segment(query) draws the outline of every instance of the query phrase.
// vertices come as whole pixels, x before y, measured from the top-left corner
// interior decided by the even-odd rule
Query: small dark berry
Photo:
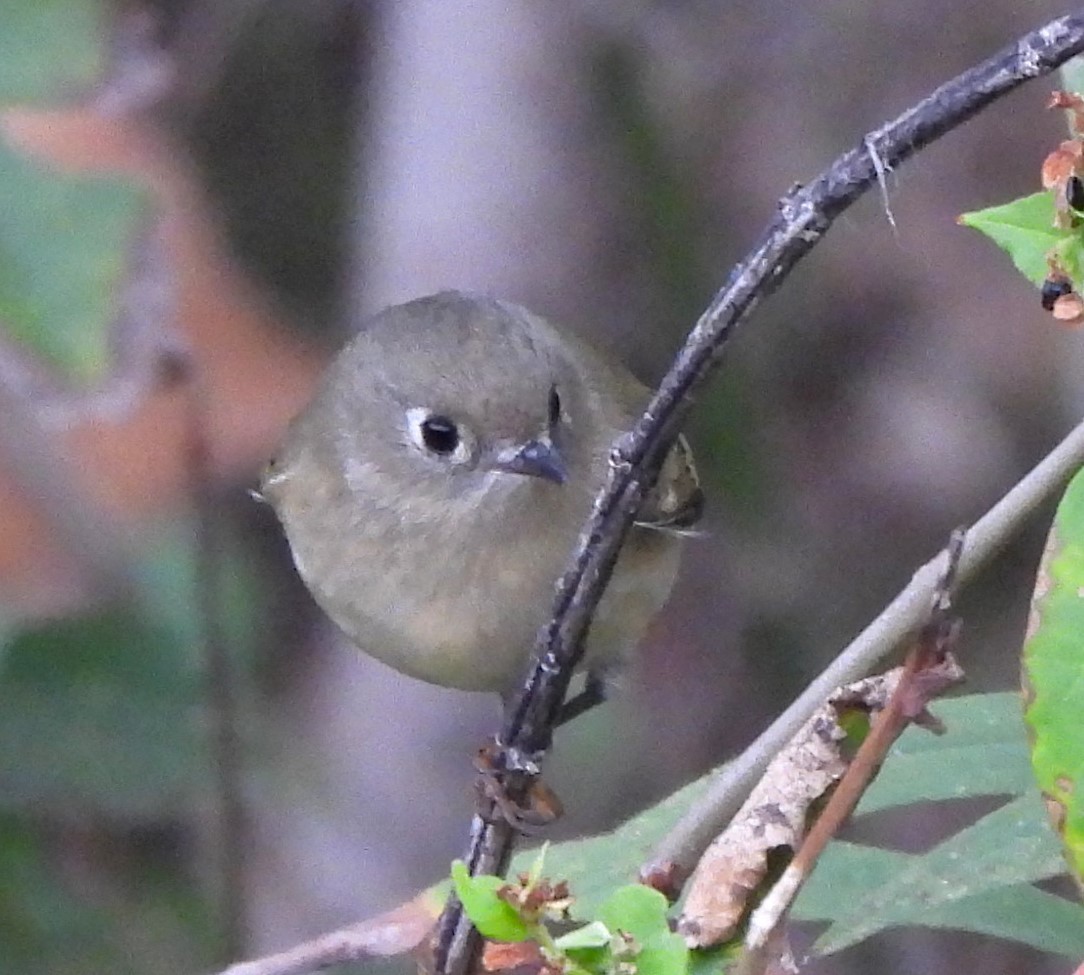
[[[1072,292],[1072,284],[1067,278],[1059,276],[1051,276],[1044,281],[1041,287],[1041,305],[1047,311],[1052,311],[1057,299]]]

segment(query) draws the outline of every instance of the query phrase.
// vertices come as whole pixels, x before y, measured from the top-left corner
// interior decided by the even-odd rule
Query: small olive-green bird
[[[535,634],[551,613],[555,581],[564,569],[605,474],[611,445],[640,415],[650,392],[628,373],[577,338],[516,304],[471,294],[444,292],[386,309],[369,320],[334,360],[312,402],[292,423],[278,456],[265,468],[260,493],[273,505],[285,529],[297,569],[320,606],[362,650],[406,674],[446,687],[513,694],[525,677]],[[593,678],[610,674],[635,647],[647,625],[669,595],[677,570],[681,536],[698,518],[703,501],[688,446],[679,438],[668,455],[656,490],[645,500],[590,629],[583,662]]]

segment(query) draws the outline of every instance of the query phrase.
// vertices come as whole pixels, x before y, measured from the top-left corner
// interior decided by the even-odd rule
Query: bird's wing
[[[663,463],[657,483],[645,498],[637,514],[636,523],[642,527],[686,534],[700,518],[705,503],[691,449],[684,436],[679,434]],[[553,326],[543,321],[543,325],[556,335],[558,342],[573,350],[572,360],[581,366],[586,384],[590,389],[603,388],[612,392],[613,396],[599,397],[598,408],[613,437],[630,428],[639,417],[651,391],[623,367],[617,364],[619,356],[606,357],[575,332],[557,333]]]
[[[700,519],[704,506],[704,495],[701,489],[691,449],[683,435],[678,435],[662,466],[656,485],[646,496],[637,514],[636,523],[642,527],[679,532],[688,531]]]

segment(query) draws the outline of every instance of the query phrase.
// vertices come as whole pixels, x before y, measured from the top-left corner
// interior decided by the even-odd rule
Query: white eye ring
[[[407,410],[406,414],[408,431],[414,444],[428,456],[455,464],[463,464],[472,457],[472,440],[467,430],[446,415],[434,412],[426,408],[415,407]]]

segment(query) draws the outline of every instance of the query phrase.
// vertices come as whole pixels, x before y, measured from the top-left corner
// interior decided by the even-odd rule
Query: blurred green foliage
[[[0,869],[0,971],[55,973],[96,969],[137,973],[152,959],[157,973],[212,966],[218,925],[201,866],[202,833],[213,796],[205,681],[201,656],[202,626],[194,596],[196,566],[189,524],[184,521],[146,540],[139,563],[140,584],[131,597],[83,616],[24,628],[7,643],[0,665],[0,856],[12,869]],[[252,674],[251,627],[259,596],[258,581],[236,540],[219,538],[221,565],[218,605],[236,671]]]
[[[95,176],[74,177],[44,168],[39,160],[26,157],[0,140],[0,318],[6,330],[79,380],[99,379],[108,362],[108,329],[117,314],[118,299],[147,204],[145,192],[127,182]],[[0,33],[0,105],[44,105],[50,99],[83,95],[102,68],[105,7],[91,0],[6,3]]]
[[[39,105],[81,94],[101,76],[105,59],[105,46],[102,42],[107,8],[96,0],[8,0],[3,7],[3,29],[0,33],[0,104],[27,103]]]
[[[101,379],[109,363],[108,328],[117,316],[119,299],[142,219],[146,216],[146,193],[125,182],[98,177],[72,177],[43,169],[37,161],[24,158],[0,142],[0,318],[9,332],[77,380]]]
[[[126,607],[85,618],[63,621],[25,631],[9,646],[0,684],[0,738],[5,744],[0,760],[0,802],[7,810],[29,812],[81,810],[81,814],[140,821],[171,815],[185,803],[207,762],[198,724],[199,674],[187,648],[169,630]]]
[[[197,825],[209,798],[209,768],[201,656],[202,624],[196,609],[192,525],[182,516],[178,522],[130,540],[136,579],[134,590],[77,617],[8,628],[0,657],[0,971],[48,975],[93,971],[124,973],[190,971],[212,966],[217,925],[200,875]],[[125,180],[64,175],[0,143],[0,319],[8,333],[59,373],[57,383],[101,381],[109,370],[110,343],[127,274],[150,216],[146,192]],[[53,105],[86,97],[103,68],[108,8],[95,0],[23,0],[5,5],[0,33],[0,104]],[[251,622],[249,581],[240,555],[225,536],[217,542],[234,571],[218,596],[232,638],[239,638]]]

